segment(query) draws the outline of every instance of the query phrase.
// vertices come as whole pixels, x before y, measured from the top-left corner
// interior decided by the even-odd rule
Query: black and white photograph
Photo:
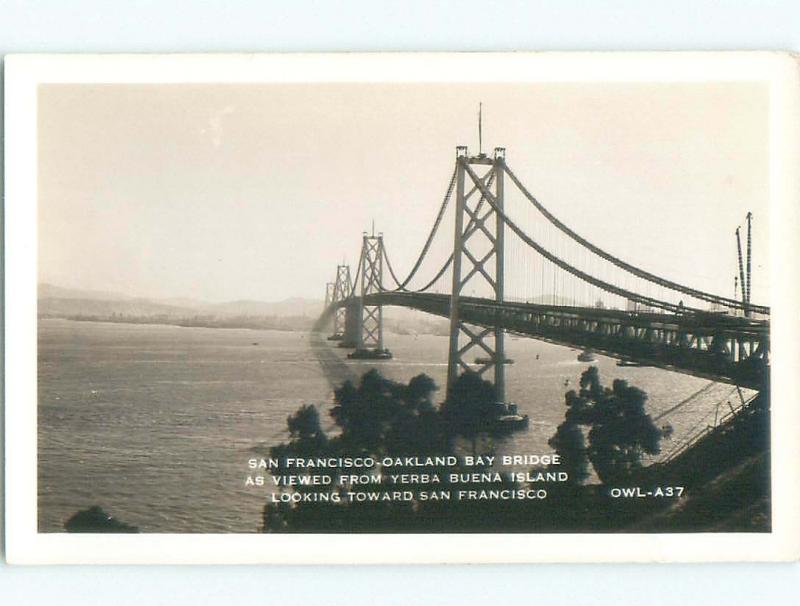
[[[747,54],[711,55],[708,71],[697,69],[693,56],[640,55],[635,66],[616,56],[558,61],[530,55],[312,57],[251,64],[229,60],[244,76],[214,78],[230,65],[219,60],[203,75],[201,57],[164,59],[165,69],[148,78],[154,59],[102,59],[52,58],[68,75],[18,86],[36,100],[21,156],[35,159],[21,198],[7,196],[8,222],[36,233],[17,274],[34,309],[6,317],[10,338],[28,339],[20,374],[7,371],[28,401],[8,401],[7,443],[25,439],[26,458],[8,478],[26,476],[27,526],[33,536],[117,541],[117,535],[248,535],[286,544],[298,537],[414,536],[513,537],[555,542],[557,537],[689,541],[741,536],[764,542],[762,556],[788,557],[783,517],[795,497],[776,437],[796,417],[781,381],[780,339],[771,323],[785,277],[776,255],[785,191],[776,179],[785,156],[774,134],[788,111],[779,101],[792,95],[789,59]],[[32,64],[9,65],[7,121],[14,119],[14,86]],[[424,78],[408,78],[409,66],[429,63]]]

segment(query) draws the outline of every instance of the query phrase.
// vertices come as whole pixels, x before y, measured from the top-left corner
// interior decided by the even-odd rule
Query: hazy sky
[[[508,164],[539,200],[570,227],[611,252],[650,271],[731,297],[736,263],[734,232],[749,209],[755,214],[753,300],[767,303],[768,91],[762,85],[720,84],[537,84],[81,85],[45,85],[39,94],[39,222],[40,280],[68,287],[114,291],[145,297],[189,297],[215,301],[242,299],[277,300],[292,296],[321,298],[338,261],[357,262],[361,234],[374,219],[400,274],[410,269],[434,219],[453,168],[455,145],[477,146],[476,112],[480,100],[484,108],[484,149],[505,145]],[[449,222],[433,253],[442,259],[453,240]]]

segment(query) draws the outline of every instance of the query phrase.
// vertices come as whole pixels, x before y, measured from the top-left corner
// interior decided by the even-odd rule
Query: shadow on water
[[[348,379],[352,382],[356,382],[358,378],[355,372],[345,364],[343,360],[336,354],[328,344],[320,332],[313,332],[309,334],[309,342],[311,349],[319,363],[327,380],[332,388],[337,388]]]

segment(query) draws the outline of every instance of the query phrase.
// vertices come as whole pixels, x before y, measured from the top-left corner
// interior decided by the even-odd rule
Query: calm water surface
[[[376,363],[346,361],[346,351],[305,333],[41,320],[39,335],[39,531],[61,531],[63,523],[74,511],[96,504],[122,520],[149,532],[257,532],[267,489],[244,488],[248,459],[287,438],[286,418],[302,404],[315,402],[321,409],[325,430],[334,428],[328,416],[334,384],[358,376]],[[507,394],[531,420],[530,427],[497,444],[500,453],[531,454],[549,452],[547,442],[564,416],[564,391],[575,386],[586,364],[578,362],[574,350],[528,339],[507,337],[507,355],[516,361],[507,371]],[[378,363],[385,377],[404,381],[425,372],[442,386],[446,376],[447,338],[427,335],[414,336],[389,334],[386,339],[396,358]],[[657,369],[617,367],[613,359],[597,358],[604,384],[621,377],[649,393],[648,412],[654,417],[705,386],[708,381]],[[735,396],[728,385],[716,385],[657,424],[670,423],[676,432],[664,445],[665,454],[697,428],[713,422],[719,402]]]

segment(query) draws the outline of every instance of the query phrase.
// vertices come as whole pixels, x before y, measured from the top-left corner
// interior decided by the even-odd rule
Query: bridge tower
[[[384,345],[382,306],[365,304],[365,297],[383,292],[383,237],[381,233],[375,236],[374,225],[370,236],[367,232],[363,233],[361,256],[360,260],[361,274],[356,278],[360,280],[360,294],[358,314],[359,326],[355,351],[349,357],[353,358],[380,359],[389,359],[391,355]]]
[[[336,280],[333,284],[331,304],[338,303],[348,299],[352,291],[352,282],[349,265],[342,264],[337,266]],[[335,311],[333,333],[329,339],[332,340],[340,340],[344,337],[346,321],[346,311],[345,307],[340,305]]]
[[[502,211],[504,202],[505,148],[495,148],[492,158],[483,153],[471,157],[466,146],[458,146],[456,150],[456,210],[451,302],[450,307],[450,338],[448,364],[448,390],[457,378],[460,370],[473,370],[466,358],[473,348],[483,354],[475,359],[480,376],[492,369],[497,400],[505,403],[505,364],[504,331],[499,325],[483,328],[465,325],[459,317],[459,302],[469,286],[472,291],[475,286],[488,288],[495,301],[501,304],[504,300],[504,225],[501,216],[484,200],[489,199]],[[480,171],[484,165],[489,169],[482,175],[478,175],[473,167]],[[465,184],[469,180],[471,187],[465,194]],[[490,186],[492,175],[494,184]]]

